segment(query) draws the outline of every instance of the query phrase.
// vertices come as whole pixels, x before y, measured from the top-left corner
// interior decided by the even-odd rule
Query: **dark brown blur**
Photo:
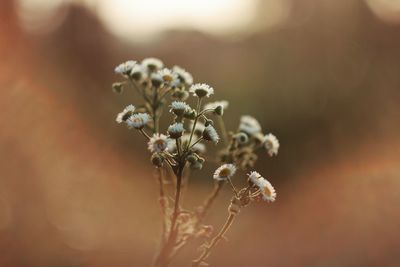
[[[260,119],[265,132],[272,132],[280,139],[281,147],[278,157],[260,156],[256,169],[271,181],[279,194],[274,204],[257,204],[243,210],[228,234],[229,242],[220,243],[207,262],[215,266],[399,266],[400,228],[400,37],[399,10],[371,9],[386,1],[326,0],[289,1],[292,7],[287,19],[276,27],[263,28],[264,12],[268,7],[267,1],[258,2],[258,12],[244,36],[212,35],[193,30],[171,30],[150,43],[122,40],[108,31],[92,11],[74,3],[63,6],[56,12],[51,30],[33,34],[22,27],[17,6],[13,1],[0,0],[0,267],[68,267],[149,266],[156,249],[160,228],[157,187],[144,140],[137,133],[115,124],[115,116],[125,105],[138,102],[138,97],[132,93],[116,95],[111,91],[111,83],[120,79],[113,72],[114,66],[125,60],[156,56],[170,66],[178,64],[192,73],[196,81],[209,83],[216,89],[215,100],[226,99],[231,103],[225,114],[228,127],[235,128],[242,113],[253,115]],[[198,204],[212,185],[211,175],[216,166],[209,162],[201,175],[195,173],[185,196],[186,208]],[[229,194],[227,189],[207,220],[219,227],[225,220]],[[180,254],[172,266],[186,266],[197,253],[195,242]]]

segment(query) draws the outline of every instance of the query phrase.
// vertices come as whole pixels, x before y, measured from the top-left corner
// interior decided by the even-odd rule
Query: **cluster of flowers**
[[[253,167],[257,158],[256,152],[261,149],[265,149],[270,157],[278,154],[279,144],[278,139],[271,133],[264,135],[260,123],[254,118],[248,115],[241,117],[237,130],[227,132],[223,123],[222,117],[229,104],[226,100],[203,104],[203,100],[214,94],[214,89],[209,85],[202,83],[193,83],[193,76],[181,67],[165,68],[161,60],[154,58],[148,58],[140,62],[128,61],[117,66],[115,72],[125,78],[124,82],[113,83],[113,90],[117,93],[122,93],[125,87],[131,86],[143,97],[144,104],[137,107],[130,105],[117,115],[116,121],[121,124],[125,124],[129,129],[137,129],[147,140],[148,149],[151,153],[151,161],[159,169],[166,167],[171,169],[176,177],[176,184],[174,208],[169,207],[168,202],[164,201],[165,224],[170,226],[169,230],[165,229],[160,253],[157,258],[155,266],[164,266],[176,252],[180,248],[192,237],[211,228],[202,224],[205,213],[212,203],[220,189],[225,182],[229,183],[232,189],[233,197],[228,210],[232,214],[236,215],[240,209],[252,201],[263,200],[270,202],[275,201],[276,193],[270,182],[261,176],[258,172],[252,171],[247,175],[247,186],[237,191],[231,180],[238,169],[245,170]],[[222,164],[214,173],[213,177],[216,181],[217,188],[199,209],[195,212],[181,211],[180,194],[181,181],[188,165],[193,171],[202,169],[205,159],[206,147],[203,141],[217,144],[221,140],[225,143],[219,154],[219,159]],[[174,117],[164,134],[159,129],[159,122],[168,98],[172,98],[168,110]],[[206,253],[199,259],[193,264],[202,264],[213,246],[207,246]],[[196,107],[192,108],[187,102],[191,94],[195,99]],[[216,121],[221,131],[221,136],[217,133],[212,116],[216,116]]]

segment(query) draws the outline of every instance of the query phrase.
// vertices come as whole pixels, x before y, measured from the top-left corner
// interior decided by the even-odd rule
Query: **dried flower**
[[[268,154],[272,157],[273,155],[277,155],[278,154],[278,150],[280,145],[278,140],[275,135],[274,135],[270,133],[270,134],[265,135],[264,140],[264,146],[267,150]]]
[[[127,77],[128,76],[129,76],[131,71],[137,64],[137,62],[132,60],[128,60],[130,61],[127,61],[118,65],[119,66],[115,67],[115,73],[120,74]]]
[[[180,67],[175,65],[172,70],[173,70],[173,72],[177,74],[177,76],[181,82],[186,83],[184,84],[191,85],[193,82],[193,78],[191,74],[184,69]]]
[[[181,137],[184,131],[184,128],[182,123],[174,123],[168,127],[168,132],[171,138],[176,139]]]
[[[221,100],[223,101],[218,101],[207,103],[204,107],[205,110],[210,110],[214,109],[214,112],[218,115],[223,115],[223,111],[228,108],[229,104],[229,102],[225,100]]]
[[[261,126],[257,120],[253,117],[248,115],[243,115],[240,120],[239,131],[241,131],[246,133],[250,135],[253,135],[259,132],[261,132]]]
[[[205,140],[210,141],[216,144],[219,140],[219,136],[214,127],[210,125],[209,125],[205,127],[203,132],[202,135],[204,139]]]
[[[258,186],[261,192],[263,199],[264,200],[268,202],[274,202],[276,198],[277,195],[275,190],[274,188],[269,181],[264,178],[259,182]]]
[[[125,122],[133,113],[135,110],[135,106],[131,105],[128,105],[124,110],[117,115],[116,122],[119,123]]]
[[[139,113],[131,115],[126,122],[128,125],[128,127],[138,129],[143,129],[145,125],[149,122],[150,118],[150,115],[147,113]]]
[[[146,58],[142,60],[142,65],[151,71],[155,71],[160,69],[163,68],[164,64],[163,63],[160,59],[154,58]]]
[[[174,80],[175,79],[177,79],[177,75],[170,70],[171,69],[165,68],[163,69],[158,71],[157,74],[160,75],[165,82],[170,82]]]
[[[169,145],[170,140],[166,135],[155,133],[150,139],[148,143],[148,148],[152,153],[159,152],[157,153],[162,152],[167,150]]]
[[[189,92],[196,96],[200,98],[205,97],[205,96],[208,97],[214,93],[214,89],[208,85],[203,83],[202,84],[198,83],[193,85],[189,88]]]
[[[258,172],[254,171],[253,171],[248,174],[249,179],[254,185],[258,186],[258,185],[262,179],[264,179]]]
[[[136,64],[135,64],[131,70],[130,73],[130,77],[136,81],[141,81],[144,77],[145,79],[146,74],[144,69],[142,65]]]
[[[235,165],[231,164],[224,164],[218,168],[214,173],[213,178],[216,180],[220,181],[225,180],[230,178],[235,174],[236,170],[236,169]]]
[[[180,101],[173,101],[170,106],[170,112],[172,112],[178,116],[182,116],[189,108],[190,110],[190,106],[184,102]]]
[[[247,134],[240,132],[239,133],[234,136],[234,137],[238,143],[238,144],[243,145],[247,143],[249,139]]]

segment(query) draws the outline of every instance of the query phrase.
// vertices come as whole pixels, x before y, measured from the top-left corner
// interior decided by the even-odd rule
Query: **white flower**
[[[277,155],[278,154],[278,150],[280,145],[278,140],[275,135],[274,135],[270,133],[270,134],[265,135],[264,140],[264,146],[267,150],[268,154],[272,157],[273,155]]]
[[[261,181],[260,182],[259,187],[260,189],[264,200],[268,202],[274,202],[276,198],[277,195],[275,190],[274,188],[268,180],[264,179]]]
[[[131,68],[130,75],[134,80],[139,81],[145,78],[146,76],[145,70],[144,69],[142,65],[136,64]]]
[[[160,59],[154,58],[146,58],[142,60],[142,65],[148,69],[152,71],[158,70],[162,68],[163,68],[164,64],[163,63]]]
[[[150,119],[150,115],[146,113],[139,113],[131,115],[126,122],[129,128],[141,129],[147,124]]]
[[[277,195],[275,190],[271,183],[263,177],[257,172],[253,171],[248,174],[249,178],[253,184],[259,188],[263,197],[264,200],[267,201],[271,202],[275,201]]]
[[[216,180],[220,181],[225,180],[230,178],[234,175],[236,171],[236,167],[232,164],[224,164],[218,168],[214,173],[213,178]]]
[[[166,68],[163,69],[158,71],[157,74],[161,76],[162,77],[164,81],[169,82],[174,81],[172,80],[177,79],[177,74],[173,73],[170,69]]]
[[[135,107],[132,105],[128,105],[124,110],[117,115],[116,122],[119,123],[125,122],[133,113],[135,111]]]
[[[245,132],[246,133],[250,135],[253,135],[262,131],[261,126],[257,120],[253,117],[248,115],[243,115],[240,120],[239,131]]]
[[[168,127],[168,132],[170,136],[171,137],[175,139],[176,139],[182,136],[183,132],[184,132],[184,128],[182,123],[174,123]]]
[[[115,69],[114,71],[119,74],[126,76],[130,76],[129,75],[131,71],[137,64],[137,62],[132,60],[128,60],[130,61],[127,61],[118,65]]]
[[[191,74],[184,69],[178,66],[174,66],[172,70],[173,70],[173,72],[177,74],[177,75],[180,80],[188,85],[191,85],[193,82],[193,78]]]
[[[190,110],[190,106],[184,102],[180,101],[173,101],[170,106],[171,107],[170,111],[179,116],[182,116],[189,108]]]
[[[205,140],[210,141],[216,144],[219,140],[219,136],[214,127],[210,125],[207,125],[204,130],[202,135],[204,139]]]
[[[150,139],[148,143],[148,148],[152,153],[157,152],[162,152],[168,150],[170,139],[166,136],[167,135],[155,133]]]
[[[222,107],[224,110],[228,108],[229,104],[229,102],[225,100],[220,100],[222,101],[218,101],[207,103],[208,104],[204,105],[204,109],[214,109],[218,107],[218,106],[222,106]]]
[[[208,97],[214,93],[214,89],[208,85],[203,83],[202,84],[198,83],[193,85],[189,88],[189,92],[192,93],[200,98],[207,96]]]
[[[248,176],[249,178],[252,183],[258,186],[261,180],[262,182],[262,179],[264,179],[258,172],[254,171],[253,171],[248,174]]]

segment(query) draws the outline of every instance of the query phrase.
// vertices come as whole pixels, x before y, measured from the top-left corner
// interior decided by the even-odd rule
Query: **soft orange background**
[[[0,7],[0,267],[45,266],[148,266],[156,249],[160,226],[156,183],[144,142],[137,133],[118,126],[114,117],[126,104],[138,102],[138,97],[129,93],[119,96],[112,93],[110,85],[119,78],[113,74],[113,66],[127,59],[140,59],[150,56],[160,57],[168,65],[178,64],[188,69],[194,76],[196,81],[210,83],[216,90],[215,99],[228,99],[231,105],[225,116],[230,129],[236,127],[241,113],[257,116],[266,130],[275,133],[281,141],[281,149],[276,159],[261,155],[256,169],[269,178],[278,193],[277,201],[271,205],[257,204],[243,210],[228,235],[229,241],[219,244],[209,259],[211,266],[399,266],[400,226],[400,122],[400,24],[379,19],[363,1],[293,1],[292,14],[287,22],[272,30],[258,31],[240,39],[219,38],[194,31],[171,31],[155,42],[140,44],[123,42],[105,30],[93,13],[76,5],[66,5],[62,10],[65,17],[58,27],[44,34],[32,34],[22,29],[13,0],[1,0]],[[209,162],[201,173],[195,173],[185,197],[185,207],[190,208],[197,204],[212,186],[211,175],[216,166]],[[207,221],[219,227],[224,221],[230,193],[226,190]],[[196,254],[197,243],[192,245],[178,257],[172,266],[186,266]],[[259,20],[263,20],[261,0]]]

